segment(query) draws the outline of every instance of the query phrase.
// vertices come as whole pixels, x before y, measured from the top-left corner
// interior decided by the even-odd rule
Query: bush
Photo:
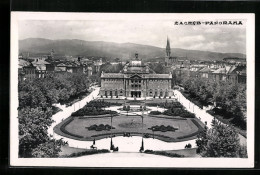
[[[163,112],[164,115],[175,116],[179,116],[185,118],[195,118],[195,115],[194,114],[189,112],[186,110],[182,108],[176,108],[172,107],[172,108],[167,110]]]
[[[158,111],[152,111],[151,110],[150,115],[161,115],[162,113]]]
[[[97,115],[101,115],[110,114],[114,115],[118,113],[115,111],[108,110],[104,110],[101,108],[108,107],[111,105],[118,105],[118,103],[110,103],[102,100],[97,100],[95,101],[91,101],[88,103],[82,108],[77,111],[72,113],[72,116],[82,116]]]
[[[165,151],[157,151],[149,150],[145,150],[144,153],[150,154],[161,155],[171,157],[185,157],[183,155],[175,154],[177,153],[172,153]]]
[[[116,128],[109,126],[111,125],[105,124],[107,125],[102,124],[98,125],[94,124],[96,125],[92,125],[88,127],[85,128],[89,130],[101,131],[106,130],[114,129]]]
[[[73,157],[77,157],[87,155],[89,155],[101,153],[109,153],[110,151],[106,149],[96,150],[98,149],[91,149],[93,150],[88,150],[76,153],[73,153],[69,155],[59,156],[62,157],[66,158]]]
[[[176,132],[174,131],[179,129],[173,127],[169,125],[167,127],[163,125],[159,126],[158,125],[154,126],[150,127],[152,128],[147,128],[154,131],[159,131],[164,132],[171,131]]]

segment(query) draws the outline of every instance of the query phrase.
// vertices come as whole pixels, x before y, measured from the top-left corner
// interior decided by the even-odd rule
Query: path
[[[93,90],[88,96],[81,100],[77,102],[76,102],[71,106],[66,107],[66,105],[55,104],[53,105],[63,110],[61,111],[60,111],[52,116],[52,118],[54,121],[50,127],[48,129],[48,134],[56,136],[55,135],[53,129],[55,126],[63,120],[71,116],[72,112],[76,111],[84,106],[85,106],[86,103],[96,98],[99,93],[100,87],[92,87]]]
[[[209,128],[213,127],[211,125],[212,121],[214,118],[213,116],[206,112],[206,110],[204,109],[199,108],[199,107],[187,99],[182,95],[182,93],[177,90],[174,90],[174,93],[180,103],[190,112],[194,113],[198,119],[199,118],[204,124],[205,122],[207,123],[207,127]],[[240,143],[242,145],[246,145],[246,143],[247,139],[240,134],[239,133]]]
[[[176,166],[176,161],[173,160],[173,158],[164,156],[150,154],[140,153],[121,153],[117,152],[119,153],[109,153],[90,155],[78,157],[77,156],[77,161],[81,162],[84,161],[84,164],[88,166],[89,167],[157,167],[161,166],[168,167]]]

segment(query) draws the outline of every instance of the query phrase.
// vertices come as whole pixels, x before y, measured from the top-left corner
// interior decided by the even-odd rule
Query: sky
[[[34,38],[59,39],[79,39],[89,41],[101,41],[121,43],[132,43],[156,46],[158,47],[165,48],[167,35],[170,38],[171,48],[178,48],[194,50],[198,50],[228,53],[246,53],[246,29],[245,25],[239,26],[235,25],[216,25],[212,26],[206,25],[174,25],[173,20],[116,20],[92,20],[78,21],[72,20],[68,21],[64,20],[24,20],[19,22],[19,34],[19,39]]]

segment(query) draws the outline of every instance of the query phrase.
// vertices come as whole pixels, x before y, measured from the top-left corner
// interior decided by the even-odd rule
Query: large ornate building
[[[123,69],[120,73],[106,73],[102,72],[101,77],[101,86],[100,95],[105,96],[115,96],[136,97],[163,97],[167,97],[172,96],[172,86],[171,88],[172,80],[172,73],[166,74],[157,74],[152,70],[138,58],[137,52],[135,55],[135,59],[126,64]]]

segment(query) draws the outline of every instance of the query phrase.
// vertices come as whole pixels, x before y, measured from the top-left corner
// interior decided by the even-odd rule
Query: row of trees
[[[182,82],[186,92],[188,93],[190,98],[197,99],[202,105],[214,104],[216,108],[214,109],[216,113],[225,117],[233,118],[233,124],[234,124],[242,129],[246,129],[246,84],[236,84],[229,82],[222,81],[218,82],[203,79],[199,78],[192,78],[188,77],[183,79]]]
[[[18,117],[19,123],[19,157],[57,157],[59,152],[62,145],[67,144],[61,140],[56,140],[49,136],[47,131],[53,122],[52,117],[53,112],[51,107],[53,103],[64,102],[69,100],[70,98],[75,97],[81,93],[87,91],[89,84],[87,78],[82,74],[74,74],[67,73],[63,74],[56,74],[50,75],[45,78],[41,79],[35,79],[31,81],[27,80],[18,83],[19,97]]]
[[[43,107],[41,108],[51,107],[55,103],[62,103],[68,101],[71,97],[76,97],[80,94],[87,91],[89,87],[89,82],[84,74],[77,74],[66,73],[62,74],[54,74],[50,75],[43,79],[38,78],[31,81],[27,80],[19,82],[18,88],[19,94],[19,108],[28,107],[34,108],[37,107]]]

